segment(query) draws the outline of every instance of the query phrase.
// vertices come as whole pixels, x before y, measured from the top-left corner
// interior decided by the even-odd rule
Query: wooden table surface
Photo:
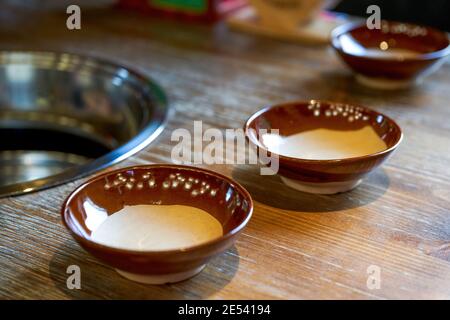
[[[264,105],[290,100],[316,98],[358,103],[371,107],[396,119],[404,131],[405,139],[393,157],[352,192],[331,196],[309,195],[294,191],[283,185],[278,176],[260,176],[258,168],[247,165],[209,167],[235,179],[247,188],[256,202],[253,218],[233,248],[213,260],[202,273],[190,280],[171,285],[151,286],[134,283],[122,278],[113,270],[89,255],[74,242],[61,223],[59,212],[62,201],[82,180],[37,193],[0,200],[0,298],[70,299],[75,298],[232,299],[323,299],[450,298],[450,66],[446,64],[417,89],[400,92],[375,92],[359,86],[329,48],[308,47],[232,32],[225,25],[203,26],[148,19],[142,16],[109,10],[82,11],[82,31],[66,30],[64,12],[30,14],[27,10],[4,8],[0,11],[0,49],[22,49],[61,50],[103,57],[137,69],[157,80],[168,92],[174,113],[162,135],[150,147],[118,165],[126,165],[170,162],[171,148],[176,144],[170,140],[172,130],[179,128],[193,129],[193,120],[202,120],[205,127],[240,128],[248,117]],[[81,266],[81,290],[68,290],[66,268],[74,264]],[[370,290],[367,285],[367,268],[373,265],[380,267],[380,288]]]

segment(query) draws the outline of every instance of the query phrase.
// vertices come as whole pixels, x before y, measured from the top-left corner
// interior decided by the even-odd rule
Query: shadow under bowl
[[[285,184],[295,189],[305,192],[319,194],[333,194],[348,191],[358,186],[366,175],[382,164],[401,142],[402,138],[402,131],[396,123],[385,115],[361,106],[325,101],[312,100],[307,102],[300,101],[281,104],[266,108],[252,115],[246,123],[244,130],[250,143],[271,158],[278,158],[279,164],[278,173]],[[362,156],[338,159],[320,160],[304,159],[282,155],[271,151],[263,142],[263,135],[274,129],[279,130],[279,135],[283,137],[320,128],[333,130],[346,131],[359,130],[370,125],[380,139],[386,144],[387,148],[379,152]]]
[[[193,276],[202,270],[211,258],[232,246],[238,235],[247,224],[252,214],[253,206],[251,197],[245,189],[231,179],[209,170],[179,165],[149,165],[124,168],[97,176],[83,184],[70,194],[64,203],[61,212],[63,222],[74,238],[86,251],[114,268],[123,276],[135,281],[153,284],[161,284],[181,281]],[[100,244],[92,240],[92,232],[100,225],[91,221],[103,221],[109,216],[121,210],[124,206],[143,205],[184,205],[201,209],[209,213],[221,223],[224,235],[216,239],[191,247],[160,251],[140,251],[121,249]]]
[[[426,76],[438,69],[445,61],[446,57],[450,54],[450,42],[446,33],[429,27],[399,22],[382,21],[379,29],[369,29],[365,22],[347,24],[336,28],[332,33],[332,46],[343,61],[355,72],[357,81],[364,85],[379,89],[398,89],[407,88],[419,82]]]

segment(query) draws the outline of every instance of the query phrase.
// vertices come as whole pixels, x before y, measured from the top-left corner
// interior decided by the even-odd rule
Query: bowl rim
[[[393,58],[379,58],[362,54],[355,54],[344,51],[338,39],[338,38],[344,34],[365,26],[367,24],[363,21],[350,22],[339,26],[332,30],[331,35],[331,45],[336,51],[349,56],[362,58],[374,61],[396,62],[400,63],[404,62],[433,60],[442,58],[450,54],[450,39],[447,33],[435,28],[425,25],[389,20],[382,20],[382,22],[393,24],[404,24],[415,27],[420,27],[442,35],[447,38],[447,47],[427,53],[419,53],[413,57],[405,57],[400,60]]]
[[[60,213],[63,224],[77,241],[84,245],[103,251],[108,251],[113,253],[135,255],[156,256],[178,254],[192,253],[215,245],[225,241],[237,235],[248,223],[252,216],[254,207],[253,200],[249,192],[241,185],[232,179],[221,174],[211,170],[187,165],[169,164],[151,164],[149,165],[140,165],[125,167],[105,172],[91,178],[75,188],[67,197],[63,203]],[[68,217],[67,211],[68,205],[75,197],[89,185],[102,179],[107,176],[130,170],[143,170],[160,169],[158,168],[180,169],[190,171],[201,172],[215,177],[225,181],[239,190],[239,192],[245,196],[249,203],[249,207],[246,215],[243,221],[238,225],[225,234],[218,238],[193,246],[178,249],[146,251],[147,250],[133,250],[118,248],[98,243],[75,232],[67,221]]]
[[[269,111],[277,108],[296,107],[302,106],[306,108],[309,103],[313,101],[323,104],[330,104],[343,103],[327,100],[312,99],[310,100],[296,100],[267,106],[251,115],[246,122],[244,126],[244,133],[248,140],[254,145],[264,150],[269,154],[273,154],[284,160],[308,164],[334,164],[355,162],[385,155],[395,150],[399,145],[403,139],[403,132],[398,124],[392,119],[382,113],[358,104],[350,103],[345,103],[353,106],[362,108],[364,110],[376,115],[380,115],[396,128],[400,134],[396,142],[390,147],[378,152],[362,156],[337,159],[305,159],[292,157],[279,154],[271,151],[263,144],[259,140],[255,140],[253,135],[249,134],[250,125],[259,117]]]

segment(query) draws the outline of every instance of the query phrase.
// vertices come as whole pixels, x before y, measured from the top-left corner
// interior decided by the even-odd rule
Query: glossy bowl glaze
[[[418,82],[438,68],[450,53],[450,43],[447,34],[438,30],[428,27],[397,22],[382,21],[380,29],[369,29],[365,23],[356,23],[344,25],[337,28],[332,32],[332,46],[345,63],[356,73],[356,79],[364,85],[380,89],[398,89],[408,87]]]
[[[64,203],[61,213],[63,222],[77,242],[87,251],[114,268],[125,277],[138,282],[157,284],[176,282],[192,277],[203,269],[209,259],[231,247],[238,235],[247,224],[252,214],[253,204],[249,193],[241,186],[231,179],[209,170],[179,165],[149,165],[125,168],[100,175],[86,182],[71,193]],[[224,234],[220,238],[195,246],[182,249],[162,251],[137,251],[120,249],[107,246],[92,241],[91,235],[98,223],[120,210],[126,205],[143,205],[141,204],[184,205],[199,208],[211,214],[222,224]],[[96,220],[95,224],[89,222]]]
[[[246,123],[244,130],[249,141],[257,148],[261,148],[270,156],[278,156],[279,162],[279,169],[278,173],[285,184],[291,187],[304,192],[322,194],[333,194],[350,190],[356,187],[367,174],[382,164],[397,147],[402,139],[402,133],[400,128],[394,121],[382,114],[361,106],[325,101],[312,100],[305,102],[301,101],[282,104],[266,108],[252,115]],[[321,128],[346,131],[361,129],[369,124],[388,147],[385,150],[364,156],[340,159],[320,160],[313,160],[290,157],[270,152],[262,140],[262,134],[273,129],[279,129],[279,136],[288,136],[298,133]]]

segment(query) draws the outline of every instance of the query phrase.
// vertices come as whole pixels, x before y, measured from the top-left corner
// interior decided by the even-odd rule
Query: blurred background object
[[[336,4],[337,0],[249,0],[250,6],[247,6],[228,18],[227,22],[230,27],[235,30],[274,38],[299,43],[317,45],[325,45],[329,44],[331,31],[338,26],[349,21],[341,14],[331,13],[328,9]]]
[[[78,5],[83,8],[98,8],[110,6],[118,2],[118,0],[1,0],[2,5],[12,5],[20,7],[27,7],[31,9],[38,10],[52,10],[50,9],[59,10],[64,9],[71,5]]]
[[[14,6],[26,7],[33,10],[63,9],[72,4],[77,4],[83,9],[100,8],[115,5],[123,9],[130,9],[145,13],[176,17],[186,17],[200,20],[215,21],[227,13],[232,12],[248,3],[248,0],[1,0],[3,7]],[[379,5],[383,19],[417,23],[432,26],[450,32],[450,0],[442,0],[424,1],[418,0],[327,0],[327,7],[334,11],[367,18],[366,10],[369,5]],[[0,12],[0,20],[5,13]],[[270,0],[277,2],[286,0]]]
[[[225,15],[245,5],[247,0],[119,0],[118,6],[121,8],[132,9],[138,10],[144,13],[171,16],[181,18],[191,18],[196,20],[215,21]]]
[[[285,0],[281,1],[277,0],[249,0],[250,5],[255,8],[257,12],[259,23],[271,29],[277,29],[279,28],[287,31],[297,29],[298,25],[300,24],[304,25],[309,23],[314,19],[315,19],[325,4],[325,0]]]
[[[431,1],[413,0],[341,0],[333,10],[357,16],[368,16],[366,12],[368,5],[378,5],[381,9],[381,13],[382,19],[421,24],[431,26],[446,31],[450,31],[450,1],[446,0],[435,0]]]

